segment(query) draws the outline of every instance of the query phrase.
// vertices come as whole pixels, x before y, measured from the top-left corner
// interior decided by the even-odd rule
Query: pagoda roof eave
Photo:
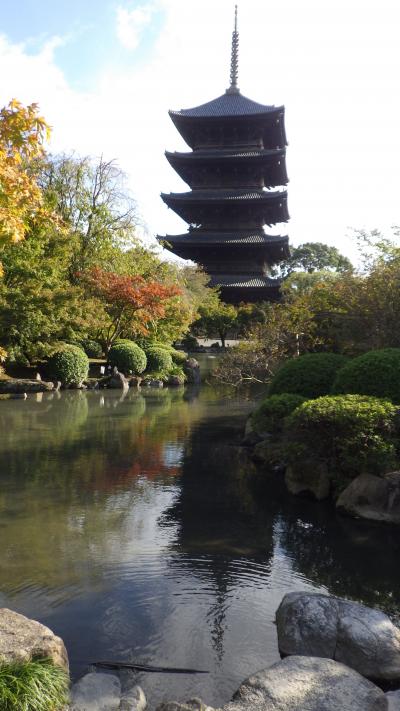
[[[210,273],[210,285],[233,288],[242,288],[246,289],[257,288],[262,288],[279,289],[282,284],[282,279],[275,279],[258,275],[250,274],[222,274]]]
[[[209,204],[237,202],[250,203],[270,202],[287,199],[287,191],[268,191],[261,189],[237,189],[227,190],[215,189],[211,190],[197,189],[188,192],[178,193],[161,193],[161,197],[166,204],[174,202],[181,203],[192,204]]]
[[[235,245],[248,245],[264,247],[266,245],[284,245],[288,244],[289,239],[287,235],[267,235],[261,230],[223,231],[214,232],[194,230],[183,234],[173,235],[157,236],[158,241],[165,241],[175,245],[181,244],[184,245],[200,245],[205,247],[210,244]]]
[[[243,118],[247,119],[255,117],[270,116],[274,114],[284,112],[284,106],[264,105],[249,99],[239,92],[231,94],[226,93],[213,100],[192,108],[177,110],[170,110],[169,114],[172,120],[176,119],[180,120],[189,121],[204,119],[218,120],[223,119],[232,119]]]
[[[286,154],[286,147],[281,147],[269,149],[253,148],[237,148],[233,147],[227,148],[204,148],[193,151],[165,151],[165,156],[185,159],[188,158],[195,160],[222,158],[230,159],[235,158],[256,158],[273,157]]]

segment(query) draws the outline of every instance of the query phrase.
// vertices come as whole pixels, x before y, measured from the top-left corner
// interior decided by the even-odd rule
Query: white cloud
[[[130,10],[120,6],[117,9],[117,25],[116,29],[118,38],[123,47],[129,50],[135,50],[139,45],[143,31],[148,26],[151,21],[154,11],[153,5],[149,4],[135,8],[137,9]]]

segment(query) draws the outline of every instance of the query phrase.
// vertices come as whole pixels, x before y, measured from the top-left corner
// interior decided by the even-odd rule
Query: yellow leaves
[[[12,99],[8,106],[0,110],[0,245],[11,241],[15,243],[23,240],[30,225],[34,222],[47,221],[56,226],[57,221],[50,211],[44,209],[42,194],[32,171],[32,162],[44,153],[43,142],[50,137],[50,129],[43,117],[38,114],[38,105],[33,103],[25,108],[17,99]]]
[[[7,353],[5,349],[0,346],[0,363],[5,362],[5,361],[7,357]]]

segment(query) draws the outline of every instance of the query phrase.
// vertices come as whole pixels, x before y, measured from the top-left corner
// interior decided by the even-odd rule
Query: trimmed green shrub
[[[283,393],[279,395],[274,395],[267,397],[253,413],[251,419],[254,429],[259,432],[264,432],[274,434],[279,434],[283,428],[285,418],[289,415],[300,405],[305,402],[305,398],[300,395],[289,393]]]
[[[347,360],[345,356],[333,353],[313,353],[303,355],[285,362],[273,378],[268,391],[269,395],[285,393],[294,393],[302,396],[306,398],[316,398],[330,393],[338,370],[343,367]]]
[[[60,667],[56,666],[48,659],[25,662],[6,663],[0,665],[0,705],[1,711],[58,711],[63,708],[68,701],[68,692],[69,678],[67,673]]]
[[[164,348],[154,346],[149,348],[148,348],[146,353],[147,357],[147,370],[151,372],[167,372],[171,369],[173,364],[172,357],[169,351]]]
[[[131,373],[135,375],[139,375],[146,369],[147,359],[145,352],[137,345],[133,341],[123,341],[122,340],[113,345],[108,354],[108,362],[112,367],[116,366],[119,371],[125,374]]]
[[[173,362],[177,365],[181,366],[185,363],[188,358],[188,354],[186,352],[177,350],[173,348],[170,352]]]
[[[394,402],[400,404],[400,349],[394,348],[389,348],[368,352],[355,358],[343,366],[337,374],[332,391],[338,393],[354,393],[374,396],[389,399]]]
[[[190,334],[187,334],[182,340],[181,342],[184,348],[189,351],[197,349],[199,347],[199,343],[196,337]]]
[[[285,427],[288,463],[298,471],[313,469],[321,462],[325,463],[330,476],[339,487],[361,473],[381,474],[397,466],[399,439],[397,407],[390,402],[372,397],[351,394],[339,396],[328,396],[304,402],[285,420]]]
[[[81,346],[89,358],[100,359],[103,355],[103,350],[101,345],[97,342],[90,339],[86,339],[81,342]]]
[[[69,344],[65,344],[50,357],[48,361],[47,367],[50,377],[60,381],[64,385],[77,385],[87,378],[89,370],[89,361],[87,356],[80,347]]]

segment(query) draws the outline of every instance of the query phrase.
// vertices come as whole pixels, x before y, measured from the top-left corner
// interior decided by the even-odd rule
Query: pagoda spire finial
[[[237,84],[238,78],[239,49],[239,37],[237,17],[237,5],[235,5],[235,13],[234,30],[232,34],[231,64],[230,67],[230,86],[227,90],[227,93],[239,93],[239,89]]]

